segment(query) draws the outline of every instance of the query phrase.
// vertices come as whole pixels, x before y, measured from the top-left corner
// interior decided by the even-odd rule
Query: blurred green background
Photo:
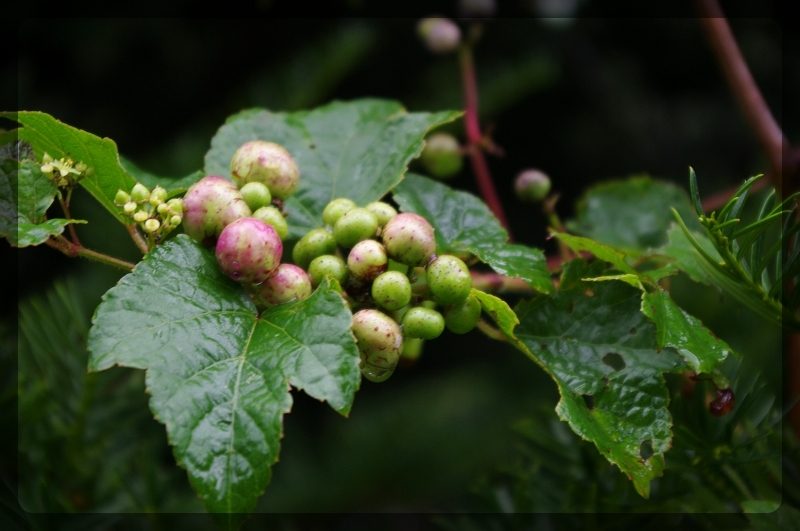
[[[681,513],[738,511],[720,490],[679,504],[673,495],[692,474],[667,471],[650,504],[638,499],[628,481],[555,418],[556,387],[539,368],[515,351],[474,332],[465,337],[448,334],[428,344],[420,361],[380,385],[363,382],[348,420],[299,392],[285,426],[281,459],[256,511],[273,514],[252,517],[249,528],[316,529],[379,525],[367,516],[326,519],[308,513],[418,513],[383,525],[393,529],[516,529],[539,524],[552,529],[605,521],[581,516],[577,519],[433,517],[424,513],[634,511],[676,512],[674,518],[648,521],[653,526],[745,525],[746,519],[715,521],[713,516],[682,519]],[[397,99],[413,112],[461,108],[460,76],[455,56],[433,56],[416,37],[416,19],[366,18],[370,3],[350,2],[337,7],[338,19],[279,18],[281,1],[257,3],[262,17],[243,20],[26,20],[20,25],[16,109],[45,111],[63,122],[117,141],[120,152],[153,174],[181,176],[201,168],[212,136],[228,115],[256,105],[274,110],[307,109],[334,99],[373,97]],[[589,185],[642,172],[686,186],[688,165],[695,167],[704,196],[726,188],[766,169],[766,160],[721,75],[697,21],[687,18],[604,18],[597,1],[575,2],[574,19],[543,18],[548,2],[521,2],[502,14],[528,14],[528,18],[486,19],[476,53],[482,123],[506,155],[488,160],[517,241],[553,251],[539,209],[516,201],[512,188],[514,175],[533,166],[548,173],[561,197],[557,210],[565,220],[573,215],[573,204]],[[6,516],[12,524],[37,528],[214,528],[208,516],[174,517],[162,513],[202,512],[202,506],[170,454],[163,427],[151,418],[142,372],[118,368],[86,376],[85,339],[90,317],[102,294],[120,278],[118,271],[42,248],[11,250],[3,246],[3,260],[17,260],[18,310],[6,306],[0,326],[4,369],[3,420],[11,425],[19,407],[19,470],[3,467],[6,489],[15,490],[27,511]],[[781,410],[781,335],[715,291],[681,278],[672,282],[675,299],[743,354],[746,369],[733,362],[728,370],[756,373],[770,419]],[[742,18],[730,23],[766,99],[791,141],[800,138],[797,98],[783,98],[800,85],[798,41],[770,18]],[[77,229],[85,245],[133,261],[140,256],[126,234],[87,194],[76,193],[74,216],[91,222]],[[564,476],[547,484],[547,466],[533,466],[513,489],[548,488],[563,494],[561,507],[509,492],[506,472],[549,460],[526,434],[532,430],[564,452],[550,459]],[[784,483],[797,481],[796,450],[784,454]],[[468,165],[449,185],[477,192]],[[781,434],[767,436],[768,450],[780,454]],[[457,15],[456,2],[435,4],[439,13]],[[3,439],[3,455],[14,456],[17,441]],[[677,418],[697,420],[697,411],[673,412]],[[446,128],[463,140],[461,121]],[[77,520],[52,513],[90,512]],[[668,381],[678,398],[682,382]]]

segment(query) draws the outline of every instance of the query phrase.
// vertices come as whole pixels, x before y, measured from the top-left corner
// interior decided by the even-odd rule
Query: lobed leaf
[[[323,226],[321,214],[328,202],[335,198],[349,198],[361,206],[380,199],[402,180],[408,163],[420,154],[426,132],[433,127],[456,119],[462,113],[453,111],[433,113],[408,113],[398,102],[375,99],[362,99],[350,102],[334,102],[310,111],[275,113],[260,109],[248,110],[229,118],[212,140],[210,149],[206,156],[205,173],[230,177],[230,161],[236,150],[245,142],[256,140],[275,142],[287,149],[297,163],[301,176],[299,189],[285,202],[289,213],[290,239],[300,238],[311,229]]]
[[[328,284],[321,285],[308,299],[275,307],[259,315],[244,289],[221,273],[213,253],[182,234],[155,249],[104,296],[96,312],[89,338],[89,370],[101,370],[117,364],[146,370],[151,409],[165,426],[177,460],[188,472],[191,483],[212,513],[249,513],[271,478],[270,467],[278,458],[283,414],[291,409],[290,385],[304,389],[307,394],[328,402],[335,409],[346,416],[360,383],[357,349],[350,330],[351,315],[340,295]]]
[[[80,180],[80,184],[85,188],[120,222],[125,223],[126,219],[122,216],[114,202],[114,197],[119,189],[130,191],[136,182],[121,166],[117,146],[111,139],[98,137],[89,133],[62,123],[46,113],[21,111],[19,112],[1,112],[0,116],[14,120],[23,125],[17,132],[19,138],[28,142],[33,146],[37,159],[41,160],[45,151],[54,158],[71,157],[76,163],[82,162],[88,166],[86,176]]]
[[[521,245],[508,243],[508,234],[484,203],[476,197],[468,193],[454,190],[443,184],[423,176],[410,173],[394,190],[393,197],[403,211],[416,213],[426,218],[434,227],[438,253],[459,252],[470,252],[486,263],[499,273],[516,278],[520,278],[537,291],[545,293],[552,292],[553,287],[543,251]]]

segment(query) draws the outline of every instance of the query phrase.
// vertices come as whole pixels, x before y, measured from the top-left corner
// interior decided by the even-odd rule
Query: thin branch
[[[135,266],[135,264],[122,260],[85,248],[80,245],[76,245],[66,240],[60,241],[53,238],[49,238],[43,242],[49,246],[70,257],[75,257],[80,256],[121,269],[127,272],[131,272]]]
[[[477,83],[473,58],[470,44],[465,44],[460,47],[459,53],[464,91],[465,113],[465,122],[468,145],[468,152],[473,170],[481,195],[493,213],[508,232],[510,241],[513,241],[508,222],[498,195],[483,152],[484,140],[481,133],[478,116],[478,98]]]
[[[512,293],[526,295],[531,295],[536,292],[520,278],[511,278],[504,275],[493,273],[471,272],[472,280],[472,286],[477,289],[482,291],[500,294]]]
[[[788,143],[755,82],[717,0],[697,0],[698,8],[703,16],[701,22],[723,72],[738,102],[755,132],[763,149],[768,157],[773,181],[777,189],[782,192],[783,151],[789,147]]]
[[[147,243],[137,229],[135,225],[126,225],[126,228],[131,237],[136,245],[143,254],[147,254],[149,252],[150,248]]]

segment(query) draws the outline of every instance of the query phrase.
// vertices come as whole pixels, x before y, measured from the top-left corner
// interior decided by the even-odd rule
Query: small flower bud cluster
[[[129,192],[119,189],[115,196],[114,202],[120,209],[123,214],[133,219],[151,239],[158,241],[181,224],[183,217],[183,201],[179,198],[167,199],[168,195],[166,190],[160,186],[156,186],[152,191],[138,181]]]
[[[78,181],[92,173],[91,169],[81,161],[77,163],[70,157],[55,159],[46,152],[45,152],[42,159],[41,171],[49,176],[52,181],[56,183],[58,187],[67,187],[74,186]]]

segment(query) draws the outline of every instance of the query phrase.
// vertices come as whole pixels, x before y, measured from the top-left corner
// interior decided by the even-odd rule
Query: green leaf
[[[571,289],[521,303],[516,309],[520,322],[516,329],[516,337],[524,344],[526,352],[550,374],[557,383],[561,397],[556,410],[578,435],[594,443],[602,455],[632,479],[637,490],[644,498],[649,497],[649,482],[662,474],[664,467],[664,454],[670,447],[672,438],[670,413],[667,408],[669,396],[663,377],[664,372],[678,373],[689,368],[674,349],[657,347],[654,325],[640,312],[641,298],[640,291],[622,282],[609,282],[593,285],[593,296],[587,296],[582,289],[585,284],[578,283]],[[642,457],[642,448],[649,442],[653,454],[647,458]]]
[[[403,211],[416,213],[426,218],[434,227],[438,253],[469,251],[499,273],[512,277],[520,278],[533,288],[544,293],[552,292],[553,287],[545,257],[541,250],[508,243],[508,234],[488,208],[481,200],[469,193],[454,190],[443,184],[423,176],[409,173],[404,181],[394,189],[393,197]]]
[[[509,338],[514,338],[514,327],[519,324],[519,320],[514,312],[505,301],[495,296],[473,288],[470,293],[480,301],[482,307],[482,311],[491,316],[502,332],[506,334]]]
[[[47,175],[41,172],[39,163],[31,161],[18,162],[12,159],[4,159],[0,164],[0,236],[7,238],[13,247],[24,247],[42,244],[49,236],[61,234],[68,223],[87,223],[83,220],[70,220],[59,218],[42,221],[47,210],[54,200],[57,188]]]
[[[398,102],[375,99],[363,99],[350,102],[334,102],[310,111],[278,113],[258,109],[245,111],[229,118],[212,140],[210,151],[206,155],[206,174],[230,177],[230,161],[236,150],[245,142],[258,139],[278,143],[287,149],[297,163],[301,176],[299,188],[286,202],[289,213],[290,239],[300,238],[309,230],[323,226],[321,214],[328,202],[335,198],[346,197],[363,206],[381,198],[401,181],[409,162],[421,153],[424,135],[429,129],[457,118],[462,113],[453,111],[434,113],[407,113]]]
[[[587,251],[591,253],[600,260],[610,263],[613,267],[626,274],[639,275],[625,260],[625,255],[606,245],[597,242],[591,239],[564,233],[552,232],[551,234],[556,237],[574,251],[578,252]]]
[[[95,315],[89,338],[89,370],[102,370],[115,364],[147,370],[147,383],[154,415],[165,424],[178,463],[188,471],[190,482],[212,512],[249,513],[271,478],[270,468],[278,456],[282,417],[291,407],[290,385],[304,390],[309,395],[326,402],[346,416],[360,383],[357,348],[350,332],[351,315],[340,295],[324,283],[308,299],[272,308],[259,315],[244,289],[221,273],[214,254],[182,234],[152,251],[105,296]]]
[[[689,166],[690,180],[690,188],[691,196],[696,216],[704,216],[704,211],[700,197],[696,174],[693,168]]]
[[[203,178],[204,174],[202,170],[195,171],[183,177],[164,177],[155,175],[140,168],[127,158],[120,154],[120,165],[133,177],[151,190],[157,186],[160,186],[168,191],[168,197],[173,197],[184,194],[191,185]]]
[[[578,202],[576,219],[568,221],[566,225],[569,230],[623,252],[628,256],[637,257],[649,248],[660,247],[667,242],[667,232],[672,219],[670,207],[676,208],[692,229],[699,230],[700,227],[688,196],[683,189],[667,181],[655,180],[645,176],[636,176],[628,179],[603,183],[590,188]]]
[[[80,182],[112,215],[122,223],[126,222],[113,200],[119,188],[129,192],[136,182],[121,166],[116,144],[110,139],[102,138],[65,124],[45,113],[21,111],[22,112],[2,112],[0,116],[17,121],[24,126],[17,130],[19,137],[32,145],[39,161],[46,152],[54,158],[71,157],[76,163],[83,162],[89,168]]]
[[[717,338],[696,318],[690,315],[676,305],[669,295],[664,290],[660,289],[654,293],[643,293],[641,311],[655,323],[657,341],[659,348],[671,347],[675,349],[692,369],[698,373],[710,373],[732,352],[729,346],[723,341]]]
[[[698,260],[704,260],[697,252],[678,224],[673,223],[668,232],[668,243],[656,252],[675,259],[672,266],[684,272],[697,282],[705,284],[711,284],[709,276],[701,266]],[[722,259],[711,242],[704,233],[692,232],[693,236],[706,252],[710,256],[720,263]]]
[[[643,291],[645,291],[641,281],[640,276],[633,274],[621,274],[617,275],[606,275],[597,277],[587,278],[581,280],[588,281],[597,282],[619,280],[624,282]]]

